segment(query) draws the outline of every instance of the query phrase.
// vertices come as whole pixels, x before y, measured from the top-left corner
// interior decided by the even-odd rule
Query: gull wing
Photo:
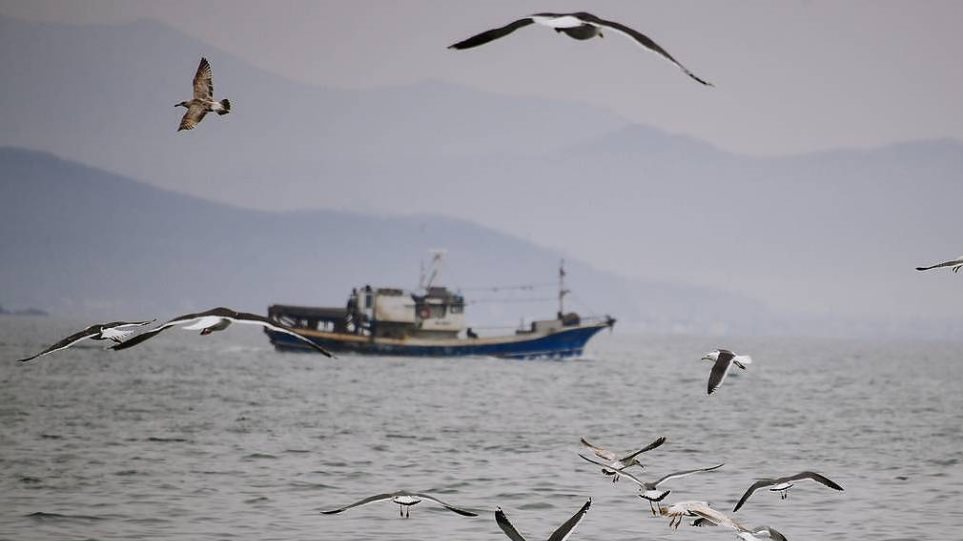
[[[461,50],[479,46],[503,37],[511,33],[520,28],[530,25],[535,21],[530,17],[525,17],[512,22],[504,26],[483,32],[451,45],[447,48]]]
[[[194,129],[201,121],[205,116],[207,112],[206,108],[202,105],[194,103],[190,105],[181,120],[178,131]]]
[[[805,471],[797,474],[780,479],[780,482],[787,482],[797,480],[810,479],[835,490],[842,491],[845,489],[833,481],[822,475],[811,471]]]
[[[345,506],[337,509],[319,512],[322,514],[338,514],[348,509],[365,505],[372,503],[391,499],[403,493],[399,492],[395,492],[393,493],[388,493],[380,494],[368,497]]]
[[[524,537],[521,536],[508,519],[500,507],[495,510],[495,519],[497,524],[508,537],[513,541],[526,541]]]
[[[456,507],[444,502],[435,497],[425,494],[418,493],[414,493],[411,495],[427,500],[434,502],[442,506],[447,509],[456,513],[464,516],[468,516],[473,517],[478,514],[461,508]]]
[[[767,537],[775,541],[787,541],[786,537],[778,531],[768,526],[758,526],[750,530],[745,530],[755,536],[760,536]]]
[[[776,485],[781,481],[777,479],[771,479],[767,478],[758,480],[749,487],[737,503],[733,509],[733,513],[739,510],[751,496],[755,491],[768,486]]]
[[[582,459],[597,465],[617,472],[620,476],[624,476],[637,484],[641,487],[645,488],[646,484],[641,480],[623,469],[612,468],[612,466],[585,456],[579,453],[579,455]]]
[[[233,316],[224,316],[235,322],[245,324],[254,324],[269,328],[275,331],[293,336],[306,343],[322,354],[330,358],[335,356],[334,355],[311,340],[289,328],[279,325],[267,318],[256,314],[248,313],[238,313]]]
[[[589,498],[583,506],[568,520],[564,523],[556,530],[552,534],[548,539],[548,541],[566,541],[571,535],[580,522],[582,521],[591,505],[591,498]]]
[[[208,316],[213,312],[224,309],[217,308],[206,312],[187,314],[174,318],[151,330],[108,348],[114,350],[120,350],[130,348],[151,338],[163,331],[175,325],[189,323],[196,321]]]
[[[697,76],[679,62],[670,54],[653,40],[645,35],[631,28],[616,22],[603,19],[587,13],[578,13],[576,16],[589,24],[596,26],[604,26],[616,31],[632,39],[638,44],[647,50],[651,51],[674,64],[690,77],[700,83],[707,86],[714,86],[713,84]]]
[[[662,445],[667,439],[663,436],[651,443],[647,446],[624,457],[619,460],[623,462],[626,462],[634,458],[640,454],[656,448]]]
[[[707,394],[711,394],[719,388],[725,379],[731,367],[734,356],[732,353],[726,350],[720,350],[720,353],[710,372],[707,388]]]
[[[594,445],[589,442],[583,437],[580,440],[583,446],[587,447],[593,451],[595,455],[606,460],[613,461],[617,459],[617,456],[612,452],[608,450]]]
[[[193,80],[193,97],[197,99],[206,100],[213,100],[213,94],[212,69],[207,59],[202,57]]]
[[[931,269],[945,267],[963,265],[963,256],[960,256],[959,258],[935,264],[930,266],[920,267],[916,267],[916,270],[921,271],[929,270]]]
[[[688,511],[714,525],[726,527],[739,531],[746,530],[741,525],[719,511],[705,505],[689,507]]]
[[[681,471],[676,472],[665,475],[653,484],[657,487],[662,483],[671,479],[685,477],[696,473],[712,471],[723,466],[725,464],[719,464],[713,467]]]
[[[22,364],[41,356],[65,349],[85,339],[97,336],[101,331],[102,325],[92,325],[57,342],[39,353],[29,357],[18,360]]]

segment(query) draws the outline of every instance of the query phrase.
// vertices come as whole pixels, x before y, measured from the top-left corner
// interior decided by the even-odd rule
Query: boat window
[[[460,314],[462,313],[464,308],[463,305],[459,304],[454,304],[449,307],[449,309],[451,314]]]
[[[365,308],[371,308],[372,304],[372,295],[369,294],[365,296]]]
[[[445,309],[445,305],[429,305],[432,318],[444,318],[446,310]]]

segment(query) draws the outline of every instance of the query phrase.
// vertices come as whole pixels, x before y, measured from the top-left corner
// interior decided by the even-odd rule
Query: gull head
[[[717,361],[720,353],[718,349],[706,354],[702,357],[702,360]]]

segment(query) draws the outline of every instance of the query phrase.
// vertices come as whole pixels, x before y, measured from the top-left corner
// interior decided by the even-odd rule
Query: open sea
[[[571,541],[736,539],[731,529],[682,527],[671,532],[666,518],[654,518],[630,481],[615,483],[578,457],[580,437],[619,451],[637,448],[665,434],[668,443],[642,456],[641,478],[654,479],[672,471],[726,463],[722,469],[669,482],[666,501],[705,500],[727,513],[754,479],[814,469],[845,487],[841,493],[810,482],[797,483],[786,500],[762,489],[734,516],[748,525],[771,525],[792,540],[963,540],[963,343],[881,343],[812,339],[730,339],[602,333],[590,342],[586,359],[570,361],[516,361],[481,358],[442,359],[345,357],[276,353],[258,329],[234,328],[206,337],[174,328],[131,350],[109,353],[96,341],[20,365],[14,360],[32,354],[89,323],[55,319],[2,317],[0,321],[0,540],[505,540],[491,513],[499,505],[528,540],[544,540],[591,496],[594,504]],[[465,518],[423,501],[403,520],[397,506],[385,501],[329,516],[318,513],[371,495],[403,489],[428,492],[456,506],[479,510],[478,518]],[[745,373],[734,369],[717,393],[705,395],[710,364],[699,357],[718,346],[751,355],[754,362]]]

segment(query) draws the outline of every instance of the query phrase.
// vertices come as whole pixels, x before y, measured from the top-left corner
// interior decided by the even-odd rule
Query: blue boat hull
[[[427,356],[442,357],[465,356],[484,356],[525,359],[536,358],[564,358],[580,356],[588,340],[602,329],[609,328],[609,324],[594,324],[561,329],[547,334],[517,335],[490,338],[441,340],[436,343],[426,340],[401,340],[375,339],[353,335],[305,331],[297,330],[321,347],[336,353],[353,353],[369,355],[409,356],[418,357]],[[272,343],[278,351],[291,351],[310,352],[315,351],[303,342],[287,334],[265,329]]]

